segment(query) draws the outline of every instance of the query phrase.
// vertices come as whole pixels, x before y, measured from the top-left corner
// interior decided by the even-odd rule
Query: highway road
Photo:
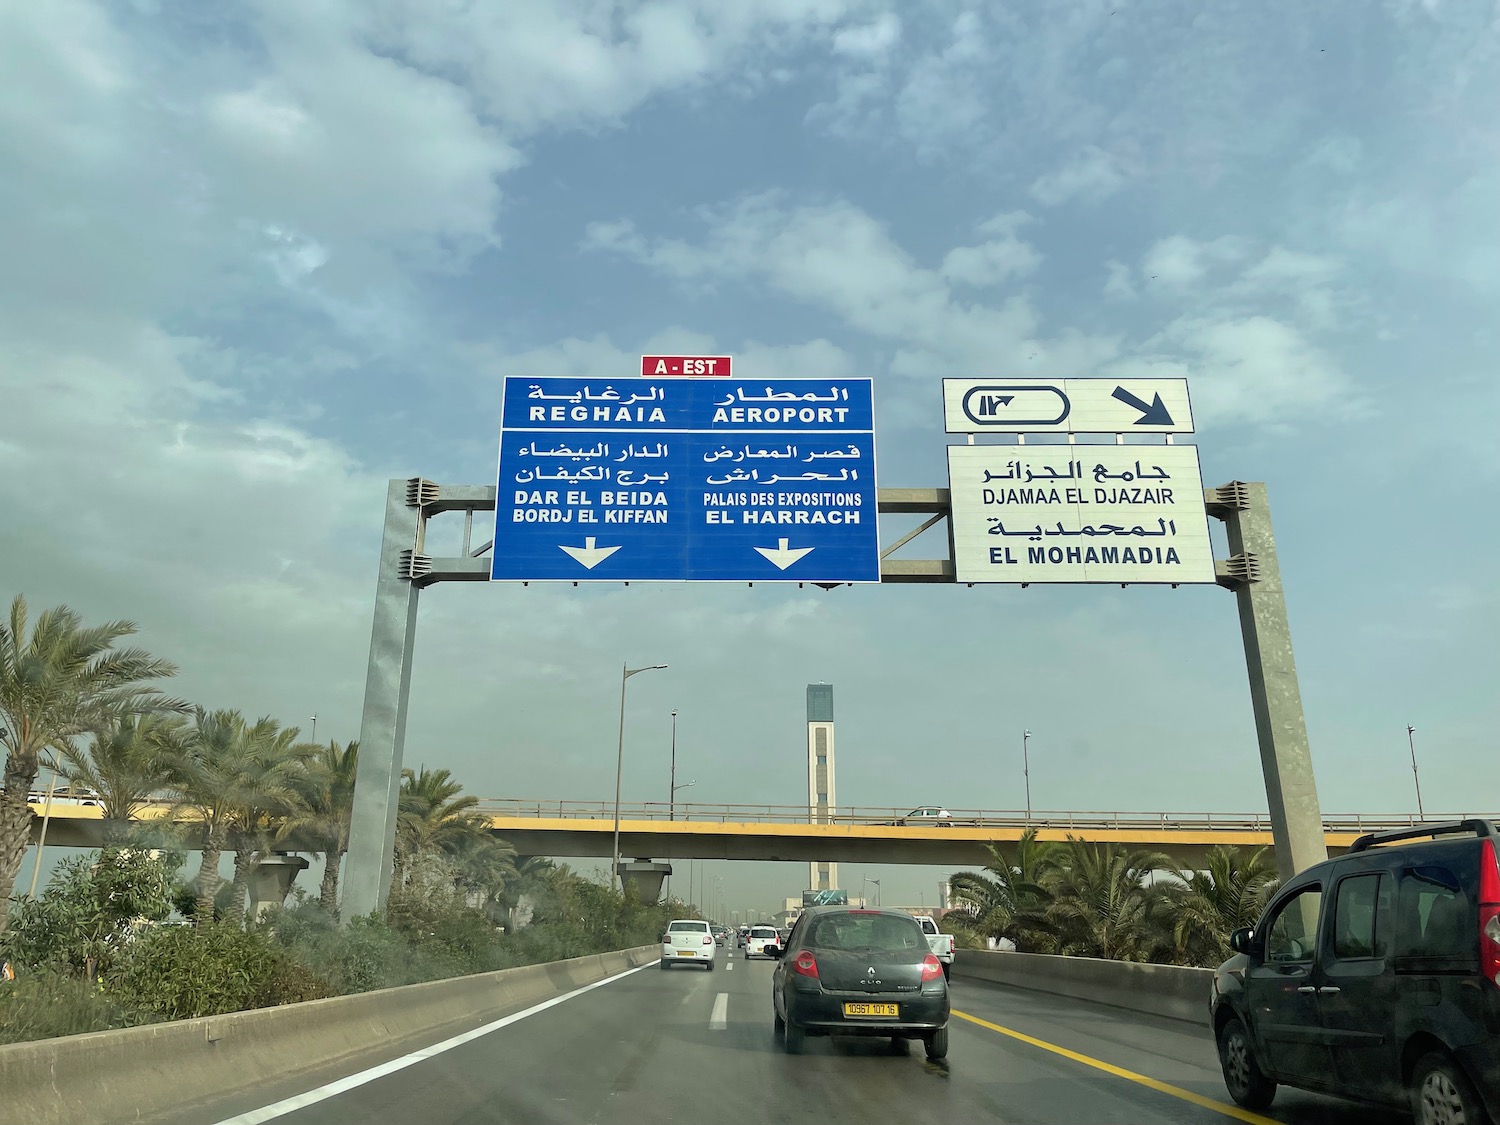
[[[1228,1103],[1207,1031],[1179,1022],[976,981],[954,980],[950,1058],[928,1063],[919,1042],[902,1051],[883,1040],[811,1039],[800,1056],[787,1056],[773,1036],[769,992],[772,963],[722,953],[717,971],[681,966],[663,973],[653,963],[532,1009],[495,1015],[490,1024],[382,1058],[366,1058],[331,1071],[278,1081],[239,1096],[156,1119],[162,1125],[361,1125],[373,1121],[433,1125],[624,1125],[725,1120],[741,1123],[914,1121],[1004,1122],[1019,1125],[1281,1122],[1302,1125],[1407,1125],[1410,1119],[1283,1088],[1267,1115],[1246,1112]]]

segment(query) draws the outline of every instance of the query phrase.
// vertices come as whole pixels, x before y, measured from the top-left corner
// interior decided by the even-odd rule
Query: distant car
[[[711,972],[716,966],[716,942],[709,923],[700,919],[682,919],[670,921],[663,935],[660,967],[664,971],[676,964],[702,964]]]
[[[945,808],[938,806],[924,806],[913,810],[897,821],[898,826],[930,825],[945,826],[951,826],[953,822],[951,815]]]
[[[740,926],[737,931],[737,944],[739,948],[746,948],[748,935],[751,928],[750,926]]]
[[[880,1036],[896,1040],[921,1039],[929,1059],[943,1059],[948,1053],[950,1003],[947,984],[939,958],[931,952],[921,928],[911,916],[895,911],[832,906],[805,909],[793,929],[787,944],[768,954],[777,960],[772,986],[774,1025],[787,1053],[799,1053],[807,1035]]]
[[[759,956],[768,957],[772,955],[765,951],[767,946],[780,946],[781,940],[779,933],[775,928],[767,926],[755,926],[750,929],[746,946],[746,960]]]
[[[728,937],[728,930],[721,926],[717,926],[712,929],[714,940],[717,945],[724,945]]]
[[[1496,1029],[1500,1027],[1500,831],[1489,821],[1471,820],[1361,836],[1345,854],[1297,873],[1272,899],[1254,928],[1235,930],[1228,942],[1236,954],[1216,971],[1209,1006],[1227,1089],[1237,1104],[1259,1111],[1270,1104],[1280,1084],[1410,1109],[1419,1125],[1486,1122],[1500,1117],[1500,1053],[1496,1049]]]

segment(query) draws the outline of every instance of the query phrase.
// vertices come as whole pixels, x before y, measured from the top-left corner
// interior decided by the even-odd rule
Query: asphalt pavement
[[[666,1125],[716,1119],[747,1123],[922,1121],[1001,1122],[1019,1125],[1281,1122],[1293,1125],[1405,1125],[1410,1119],[1284,1088],[1267,1114],[1252,1114],[1229,1103],[1206,1028],[979,981],[953,981],[950,1057],[929,1063],[919,1042],[896,1048],[887,1040],[809,1038],[802,1054],[788,1057],[773,1034],[769,991],[773,963],[722,950],[716,972],[688,965],[661,972],[654,963],[544,1006],[511,1014],[494,1030],[473,1029],[467,1041],[429,1046],[415,1061],[399,1052],[288,1080],[159,1119],[162,1125],[359,1125],[394,1121],[408,1125]]]

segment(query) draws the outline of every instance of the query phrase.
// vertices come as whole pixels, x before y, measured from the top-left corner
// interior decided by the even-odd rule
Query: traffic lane
[[[1233,1104],[1224,1086],[1215,1045],[1206,1022],[1202,1026],[1044,993],[971,980],[954,980],[950,987],[953,1008],[1006,1028],[1077,1052],[1113,1066],[1138,1073],[1228,1105]],[[1271,1108],[1261,1112],[1264,1117],[1292,1125],[1410,1125],[1408,1115],[1281,1086]],[[1002,1038],[997,1033],[969,1024],[976,1033]],[[1129,1081],[1095,1071],[1101,1078],[1123,1083]],[[955,1033],[964,1020],[954,1021]],[[1089,1069],[1070,1061],[1066,1065]]]
[[[901,1115],[1041,1125],[1075,1121],[1195,1125],[1226,1120],[1226,1116],[955,1019],[947,1062],[927,1062],[920,1044],[893,1046],[887,1039],[810,1039],[802,1055],[787,1056],[773,1035],[770,996],[772,961],[747,962],[733,951],[713,974],[696,967],[640,970],[392,1074],[276,1118],[287,1125],[352,1125],[371,1120],[406,1120],[443,1125],[595,1122],[606,1125],[700,1120],[706,1105],[728,1104],[747,1122],[867,1122]],[[1127,1012],[1114,1018],[1138,1027],[1088,1039],[1087,1028],[1100,1022],[1098,1006],[960,982],[954,992],[955,1006],[990,1012],[1002,1024],[1028,1002],[1052,1001],[1051,1007],[1031,1009],[1032,1030],[1049,1029],[1073,1049],[1118,1050],[1132,1040],[1159,1069],[1184,1054],[1182,1025],[1167,1021],[1132,1021]],[[173,1125],[213,1125],[229,1115],[198,1113]]]

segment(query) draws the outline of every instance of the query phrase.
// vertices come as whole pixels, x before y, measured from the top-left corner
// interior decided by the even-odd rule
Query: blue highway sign
[[[721,378],[616,379],[508,376],[505,380],[491,577],[497,580],[879,582],[880,576],[872,383],[867,379],[729,381]]]

